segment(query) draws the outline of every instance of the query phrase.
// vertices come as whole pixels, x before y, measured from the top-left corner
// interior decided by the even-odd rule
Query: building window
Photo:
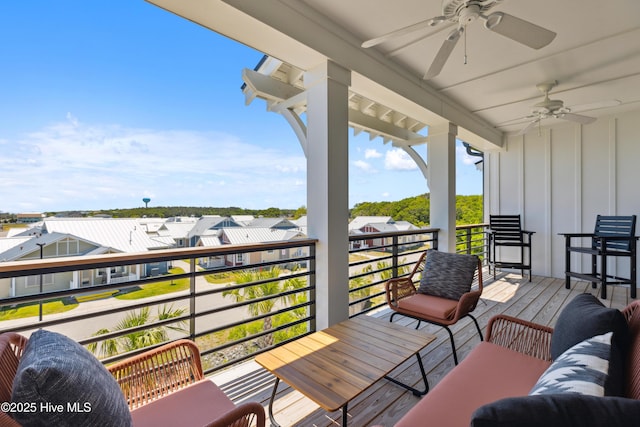
[[[240,253],[239,253],[237,254],[236,255],[236,263],[243,263],[244,259],[244,254]]]
[[[68,239],[68,238],[57,242],[57,246],[56,251],[59,256],[70,255],[76,255],[80,254],[80,242],[75,239]]]
[[[25,276],[25,287],[39,287],[40,283],[40,275],[33,276]],[[42,282],[43,286],[54,285],[54,278],[52,273],[47,274],[42,274]]]

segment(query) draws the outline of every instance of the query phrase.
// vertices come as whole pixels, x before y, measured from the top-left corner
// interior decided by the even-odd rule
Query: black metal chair
[[[607,216],[597,215],[594,233],[561,233],[565,238],[565,262],[566,288],[570,289],[570,276],[592,282],[592,287],[596,288],[599,283],[601,284],[601,298],[606,300],[607,294],[606,285],[622,284],[630,285],[630,294],[632,298],[636,298],[636,264],[637,242],[638,238],[635,234],[636,215],[628,216]],[[608,274],[607,257],[629,257],[629,278]],[[591,273],[573,272],[571,266],[571,253],[581,253],[591,255]],[[592,244],[588,247],[572,246],[570,240],[574,238],[589,238]],[[598,270],[598,258],[600,267]]]
[[[493,266],[493,275],[495,280],[496,274],[496,268],[502,268],[519,269],[524,278],[525,270],[529,270],[529,281],[531,281],[531,237],[535,232],[523,230],[521,226],[521,220],[520,215],[490,215],[490,227],[487,231],[489,248],[488,253],[488,259],[489,267]],[[508,262],[501,255],[501,260],[497,260],[496,251],[496,247],[514,247],[520,249],[519,258],[515,261],[513,256]],[[525,260],[525,251],[527,257]]]

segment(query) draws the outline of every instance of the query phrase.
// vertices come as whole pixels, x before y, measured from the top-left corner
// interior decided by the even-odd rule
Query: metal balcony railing
[[[132,254],[112,254],[100,256],[70,257],[28,261],[0,263],[0,282],[21,294],[0,299],[0,331],[26,332],[41,328],[62,332],[86,346],[108,363],[121,359],[169,340],[185,337],[198,342],[208,372],[251,358],[255,353],[314,330],[315,239],[304,239],[295,241],[249,245],[230,245],[213,248],[187,248]],[[118,279],[135,278],[127,281],[69,289],[70,277],[103,277],[105,269],[136,271],[150,271],[149,275],[125,274]],[[36,285],[20,287],[19,283],[28,283],[47,276],[47,284],[41,292]],[[63,313],[48,314],[51,305],[74,308]],[[202,268],[212,259],[218,260],[216,268]],[[64,283],[66,289],[53,290],[57,283]]]
[[[388,279],[403,276],[409,274],[420,255],[426,249],[438,249],[438,229],[420,229],[408,231],[383,233],[369,233],[349,236],[350,244],[349,311],[350,317],[386,307],[384,284]],[[489,224],[470,224],[456,227],[456,251],[460,253],[475,254],[484,259],[487,252],[487,240],[485,231]]]
[[[486,231],[489,226],[488,222],[480,224],[475,224],[459,226],[456,227],[456,252],[477,255],[485,260],[488,249],[488,240]]]
[[[301,239],[296,241],[245,245],[226,245],[214,248],[184,248],[132,254],[114,254],[0,263],[0,289],[10,286],[15,295],[0,300],[0,333],[10,331],[27,333],[39,327],[66,334],[89,348],[107,364],[168,341],[183,337],[195,340],[202,352],[205,370],[209,373],[251,358],[259,353],[315,331],[315,239]],[[350,236],[349,283],[349,316],[355,316],[385,307],[384,281],[408,274],[423,250],[438,247],[438,229],[421,229],[401,232],[373,233]],[[458,227],[458,250],[478,254],[486,250],[482,235],[485,224]],[[102,278],[116,271],[124,282],[103,284]],[[48,278],[41,291],[35,284],[44,277]],[[56,283],[65,283],[64,288],[56,289]],[[59,313],[49,313],[52,305]],[[31,286],[19,287],[22,282]]]

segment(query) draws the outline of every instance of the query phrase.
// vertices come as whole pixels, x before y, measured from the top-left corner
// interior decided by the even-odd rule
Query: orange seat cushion
[[[400,313],[404,312],[418,316],[445,320],[453,317],[459,301],[423,294],[414,294],[409,297],[399,300],[397,309]]]
[[[145,405],[135,409],[131,412],[134,427],[155,427],[163,425],[170,426],[203,426],[213,421],[227,412],[235,408],[234,404],[211,380],[202,380]]]
[[[473,412],[482,405],[507,397],[526,396],[550,363],[542,360],[513,351],[489,342],[481,342],[457,367],[450,372],[401,419],[395,427],[456,427],[469,426]]]

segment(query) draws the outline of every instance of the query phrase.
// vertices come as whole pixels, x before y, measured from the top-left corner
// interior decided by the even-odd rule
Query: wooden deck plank
[[[474,313],[484,333],[489,319],[494,315],[502,313],[545,324],[553,327],[563,307],[577,295],[586,292],[599,296],[599,289],[592,289],[591,284],[583,281],[571,281],[571,289],[565,289],[564,280],[538,276],[533,276],[532,283],[518,274],[499,272],[496,281],[484,270],[485,285],[482,298]],[[415,396],[383,378],[349,403],[349,425],[358,427],[376,424],[390,427],[420,400]],[[274,408],[276,418],[282,425],[332,427],[339,425],[340,411],[328,412],[281,382]],[[418,330],[414,331],[417,321],[396,315],[393,324],[421,334],[434,334],[435,340],[420,352],[431,389],[454,367],[448,335],[443,328],[423,322]],[[235,402],[254,400],[260,401],[266,408],[272,388],[273,378],[253,361],[257,373],[231,382],[221,384],[213,378],[225,391],[230,390]],[[470,320],[463,319],[451,328],[453,333],[459,358],[463,359],[479,342],[475,327]],[[415,356],[410,358],[389,374],[399,380],[418,388],[423,387]],[[607,306],[621,309],[633,300],[629,296],[629,288],[624,286],[608,286],[608,299],[601,301]],[[383,310],[375,315],[387,323],[391,313],[387,310]],[[256,389],[252,393],[247,381]],[[342,360],[336,354],[335,361]]]

